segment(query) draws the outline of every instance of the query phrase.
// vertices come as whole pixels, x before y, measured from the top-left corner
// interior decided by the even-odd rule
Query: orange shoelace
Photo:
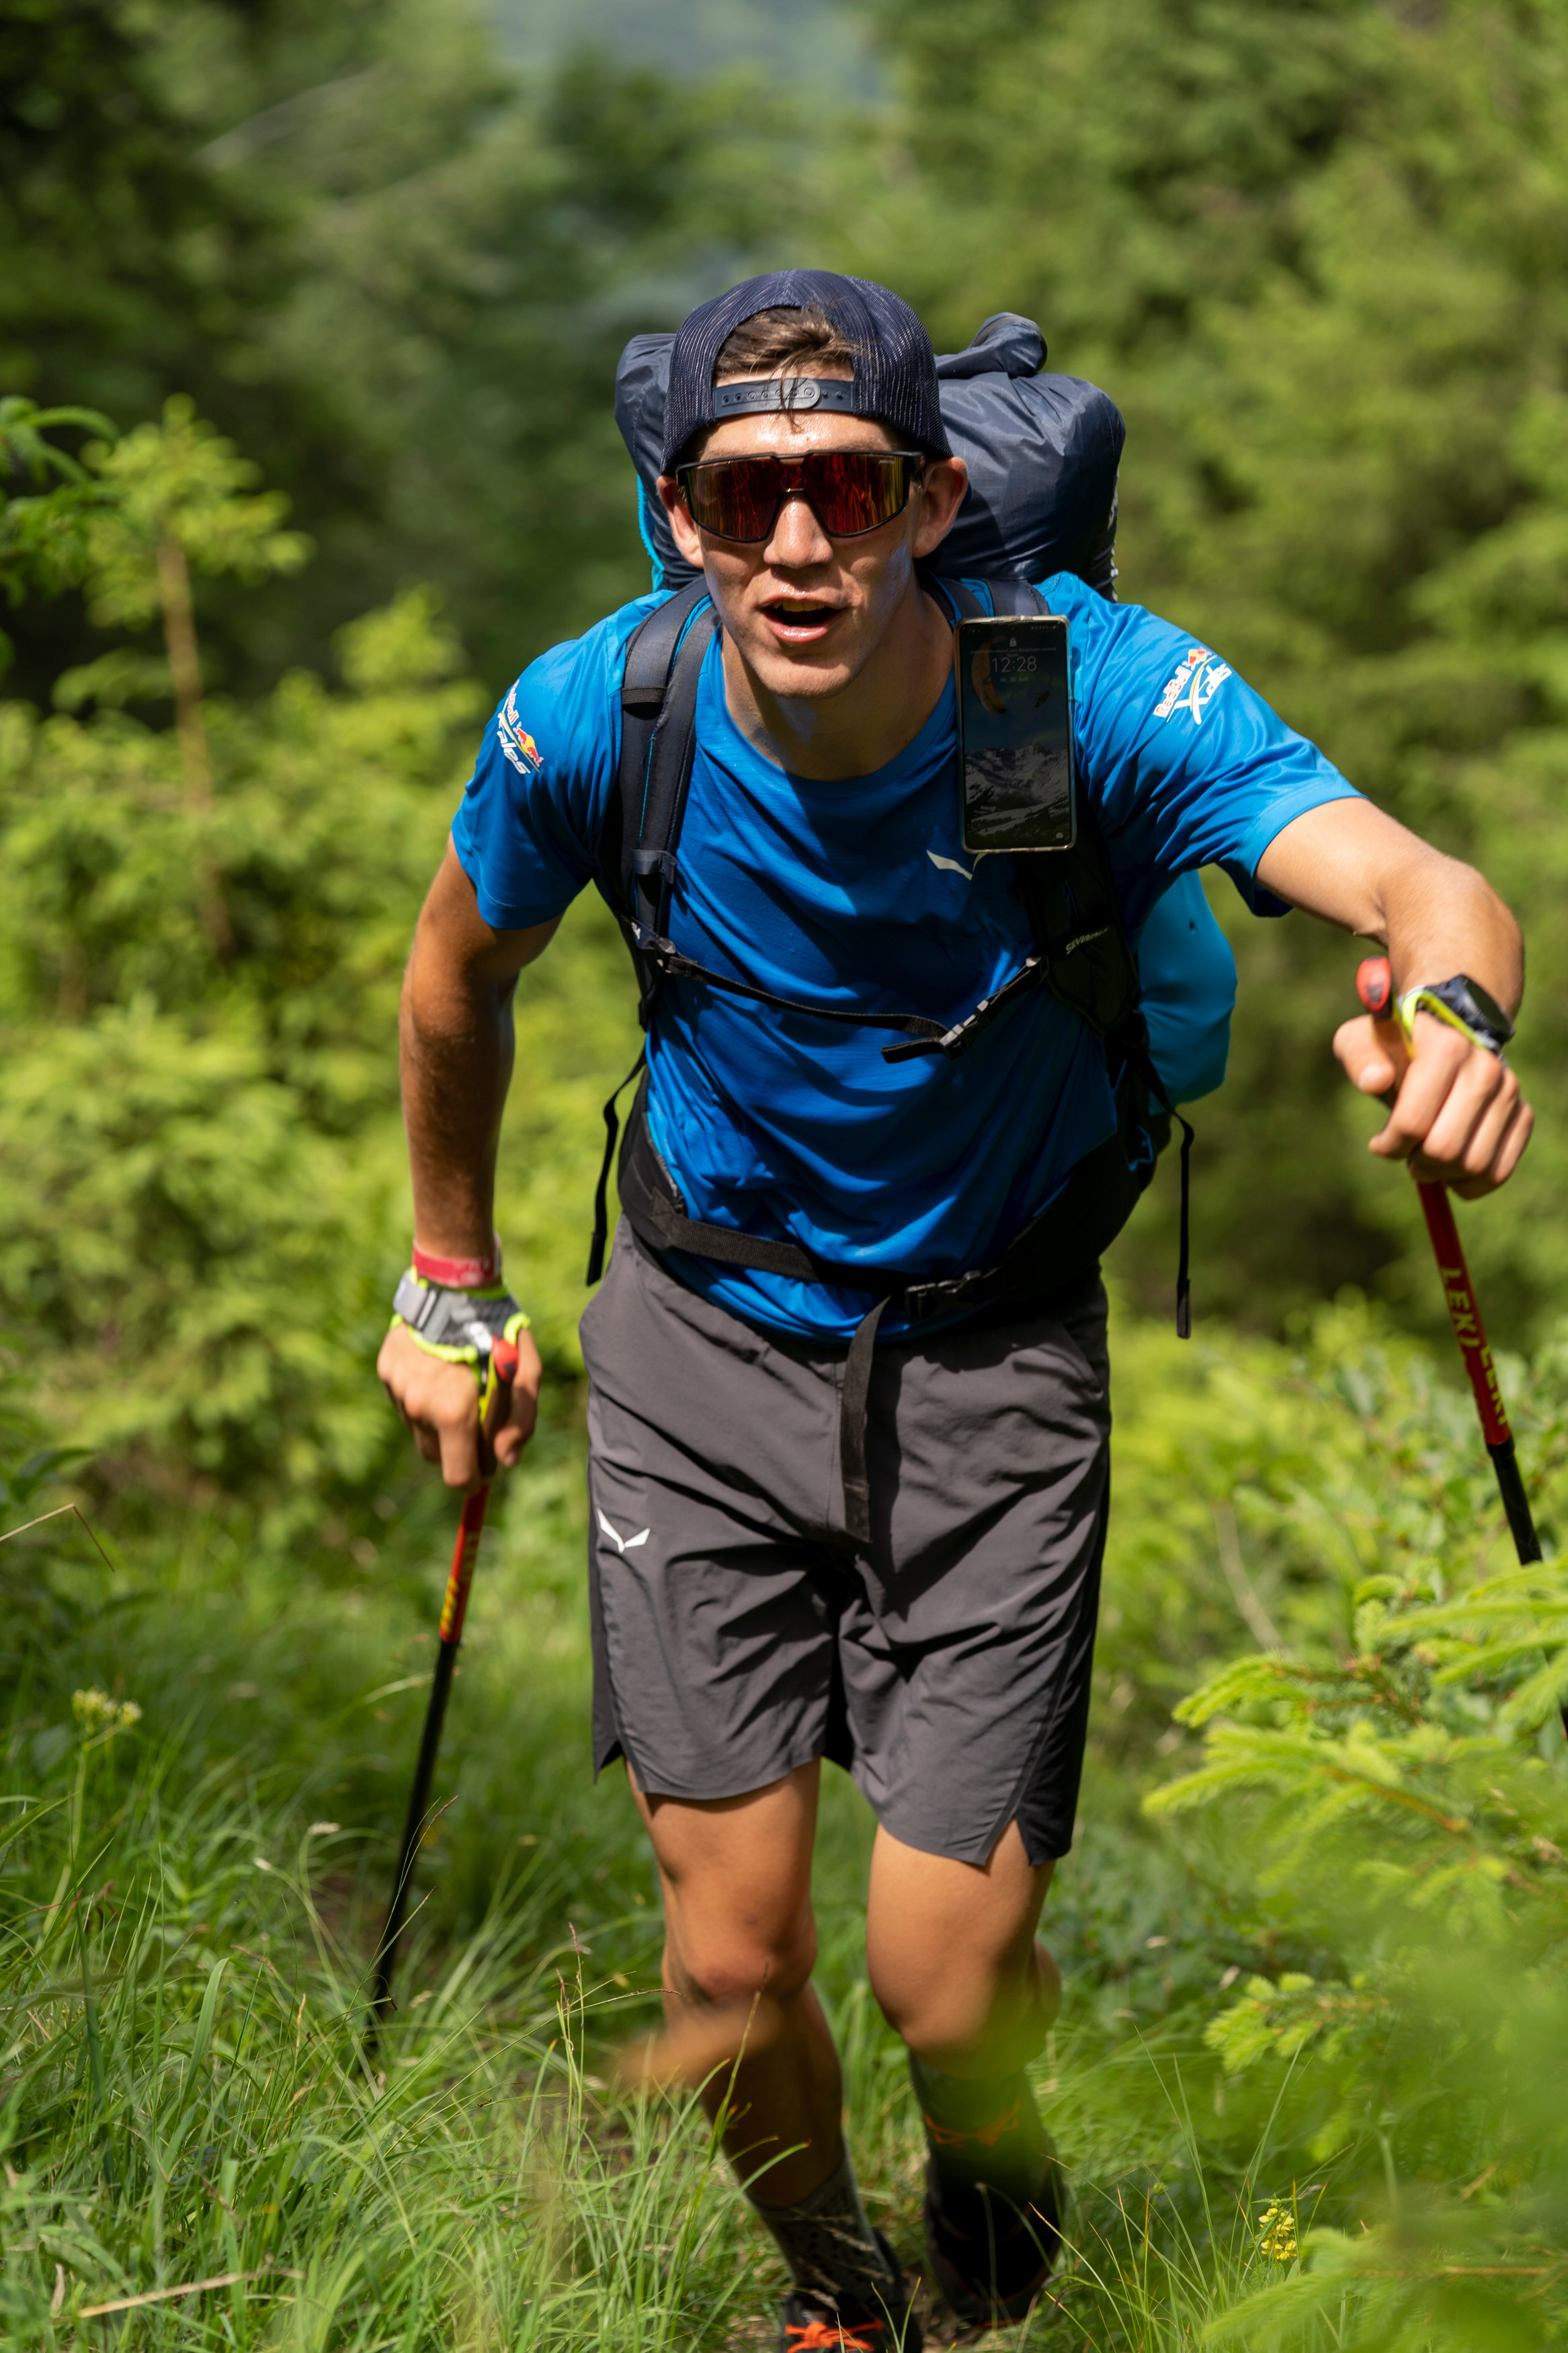
[[[787,2353],[884,2353],[881,2323],[849,2325],[814,2319],[807,2324],[786,2326],[785,2339]],[[877,2331],[875,2339],[858,2332],[869,2325]]]

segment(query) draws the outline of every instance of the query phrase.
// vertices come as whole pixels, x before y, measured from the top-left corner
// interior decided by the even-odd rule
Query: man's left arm
[[[1519,924],[1490,886],[1473,868],[1443,855],[1363,799],[1338,799],[1307,810],[1283,828],[1258,860],[1257,880],[1279,898],[1387,947],[1396,995],[1464,975],[1485,989],[1511,1019],[1522,996],[1523,952]],[[1335,1034],[1334,1050],[1349,1078],[1364,1093],[1380,1095],[1398,1082],[1398,1100],[1369,1148],[1380,1155],[1410,1160],[1418,1176],[1447,1182],[1465,1198],[1486,1194],[1506,1181],[1525,1148],[1534,1118],[1511,1069],[1450,1025],[1419,1009],[1415,1015],[1412,1054],[1384,1044],[1390,1029],[1366,1017],[1347,1020]]]

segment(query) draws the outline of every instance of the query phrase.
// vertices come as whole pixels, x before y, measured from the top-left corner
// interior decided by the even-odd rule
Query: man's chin
[[[840,654],[806,647],[793,653],[783,651],[775,642],[742,648],[747,665],[757,682],[769,694],[782,700],[822,700],[839,694],[850,684],[860,665]]]

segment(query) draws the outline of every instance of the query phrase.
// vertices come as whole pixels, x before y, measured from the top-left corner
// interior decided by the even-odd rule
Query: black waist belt
[[[946,1277],[821,1261],[797,1243],[768,1240],[689,1218],[679,1189],[652,1143],[646,1119],[646,1076],[628,1120],[617,1170],[621,1206],[639,1240],[655,1251],[677,1251],[798,1281],[874,1294],[847,1346],[842,1399],[840,1449],[847,1533],[860,1546],[871,1541],[865,1421],[873,1356],[879,1321],[890,1305],[916,1322],[977,1313],[1003,1302],[1019,1316],[1041,1314],[1083,1290],[1101,1253],[1123,1225],[1140,1189],[1119,1138],[1113,1137],[1081,1159],[1058,1196],[1009,1241],[991,1265]]]

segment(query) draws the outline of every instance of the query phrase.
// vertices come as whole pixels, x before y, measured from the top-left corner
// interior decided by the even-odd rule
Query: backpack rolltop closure
[[[865,1412],[878,1328],[889,1305],[916,1322],[980,1311],[1005,1300],[1038,1314],[1080,1293],[1143,1190],[1173,1118],[1183,1129],[1177,1331],[1188,1334],[1188,1186],[1192,1128],[1170,1102],[1149,1053],[1135,956],[1125,932],[1108,858],[1090,809],[1079,804],[1078,841],[1069,851],[1015,855],[1015,871],[1035,943],[1018,970],[959,1022],[809,1006],[695,963],[669,938],[680,835],[695,756],[697,691],[718,620],[700,577],[656,610],[629,640],[622,690],[622,750],[601,840],[601,871],[637,974],[640,1024],[650,1029],[664,981],[681,978],[812,1019],[900,1033],[882,1051],[889,1062],[931,1052],[955,1058],[1020,997],[1045,987],[1101,1037],[1117,1112],[1117,1132],[1079,1163],[1054,1200],[1016,1232],[991,1263],[952,1276],[825,1261],[802,1246],[694,1219],[647,1130],[646,1049],[604,1108],[606,1140],[595,1196],[588,1282],[602,1275],[608,1236],[607,1189],[620,1124],[617,1100],[633,1078],[641,1078],[621,1145],[617,1177],[622,1208],[639,1241],[655,1252],[674,1251],[871,1296],[847,1351],[841,1416],[841,1458],[847,1534],[860,1547],[871,1542]],[[1046,601],[1024,580],[987,581],[995,615],[1046,613]],[[964,618],[984,611],[964,583],[946,577],[927,584]]]

